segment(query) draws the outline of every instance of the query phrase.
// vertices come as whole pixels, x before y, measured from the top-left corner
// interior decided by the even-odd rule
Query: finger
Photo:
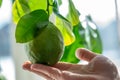
[[[39,71],[32,70],[30,71],[38,75],[39,75],[44,78],[48,80],[53,80],[51,77]]]
[[[57,68],[62,71],[66,70],[66,71],[70,69],[75,68],[75,69],[79,67],[79,69],[83,67],[84,66],[86,65],[80,64],[73,64],[65,62],[58,62],[58,63],[53,66],[53,67]]]
[[[77,74],[71,73],[64,71],[63,74],[63,79],[66,80],[98,80],[99,79],[104,80],[100,78],[102,77],[98,76],[94,75],[96,74]]]
[[[30,61],[26,61],[23,65],[23,69],[26,70],[31,71],[29,72],[34,72],[34,73],[39,75],[45,78],[46,79],[52,80],[52,78],[51,78],[45,74],[43,74],[43,73],[39,71],[35,71],[31,69],[31,65],[32,65]]]
[[[78,48],[76,51],[76,56],[79,60],[80,59],[90,62],[93,58],[97,56],[98,55],[86,49],[82,48]]]
[[[68,69],[73,66],[73,64],[65,62],[58,62],[58,63],[53,66],[53,67],[57,68],[61,70],[64,70]]]
[[[61,71],[58,69],[53,67],[47,66],[40,64],[33,64],[32,66],[31,64],[31,68],[33,71],[37,71],[42,73],[45,74],[53,79],[59,79],[61,76]]]
[[[31,63],[30,61],[25,61],[27,62],[24,62],[23,66],[22,66],[24,70],[32,70],[30,69]]]

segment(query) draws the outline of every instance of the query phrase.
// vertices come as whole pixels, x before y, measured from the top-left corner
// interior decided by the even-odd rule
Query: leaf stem
[[[49,1],[50,0],[47,0],[47,9],[48,15],[50,15],[49,10],[49,4],[50,6]]]

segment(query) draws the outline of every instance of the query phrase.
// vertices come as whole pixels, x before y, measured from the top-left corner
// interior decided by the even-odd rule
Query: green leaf
[[[13,6],[12,12],[13,16],[13,20],[16,24],[22,16],[26,14],[35,10],[41,9],[46,10],[48,9],[46,8],[50,5],[47,4],[47,0],[15,0]],[[51,1],[50,0],[50,2],[51,2]],[[50,9],[50,11],[51,11],[51,10]]]
[[[52,6],[54,1],[53,0],[49,0],[49,5]]]
[[[47,15],[46,11],[42,10],[36,10],[34,11],[23,16],[22,16],[17,25],[15,36],[16,38],[16,42],[23,43],[27,42],[31,40],[35,37],[37,36],[37,32],[44,28],[48,23],[49,19],[48,21],[48,13]]]
[[[69,22],[64,19],[62,19],[57,16],[56,17],[56,25],[61,32],[62,33],[65,45],[66,46],[71,44],[75,41],[75,37],[72,31],[72,27],[70,23],[71,22]]]
[[[23,11],[27,13],[30,12],[30,8],[28,2],[30,1],[26,0],[18,0],[18,2],[19,2],[21,7]]]
[[[70,45],[66,46],[65,49],[64,54],[61,60],[61,61],[73,63],[78,63],[80,60],[76,58],[75,53],[76,49],[82,47],[84,47],[85,41],[82,39],[84,39],[83,36],[81,36],[79,32],[81,32],[85,29],[83,28],[82,27],[80,23],[78,25],[74,26],[73,31],[74,34],[76,38],[74,42]]]
[[[71,1],[73,0],[68,0],[69,4],[68,8],[69,6],[68,16],[67,14],[67,19],[71,22],[73,26],[77,25],[80,21],[79,20],[79,14],[75,7],[73,2]]]
[[[55,14],[59,14],[59,6],[57,0],[54,0],[53,7],[53,11]]]
[[[2,4],[2,0],[0,0],[0,8]]]
[[[87,48],[92,51],[98,53],[102,53],[102,43],[98,30],[96,25],[92,20],[92,19],[89,15],[85,17],[87,18],[86,19],[82,24],[85,29],[85,36],[84,34],[86,43],[86,48]]]
[[[17,24],[19,20],[25,13],[22,8],[18,0],[16,0],[15,2],[14,0],[13,7],[12,8],[14,9],[12,9],[13,21]]]
[[[56,25],[61,32],[63,36],[64,40],[65,46],[72,44],[75,40],[75,37],[72,31],[73,29],[71,23],[59,13],[58,4],[56,0],[54,2],[53,11],[56,16]]]

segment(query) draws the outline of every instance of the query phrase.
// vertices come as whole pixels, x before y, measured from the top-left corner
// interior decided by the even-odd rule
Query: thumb
[[[76,51],[76,57],[79,59],[84,60],[90,62],[93,58],[97,56],[98,55],[84,48],[78,48]]]

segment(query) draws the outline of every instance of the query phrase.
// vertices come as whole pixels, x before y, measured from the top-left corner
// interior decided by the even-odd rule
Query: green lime
[[[57,63],[61,58],[63,54],[64,50],[64,44],[63,37],[61,33],[55,25],[50,22],[48,24],[42,31],[38,32],[38,36],[30,42],[28,44],[29,50],[27,51],[29,51],[28,55],[31,62],[34,63],[38,63],[52,66],[53,65]]]

